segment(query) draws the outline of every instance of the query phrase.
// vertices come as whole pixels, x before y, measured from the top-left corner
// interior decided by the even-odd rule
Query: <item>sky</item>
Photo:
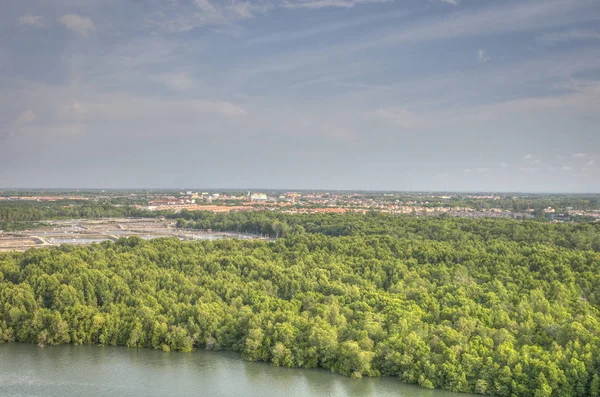
[[[600,0],[52,0],[0,0],[0,187],[81,188],[256,188],[454,191],[600,192]]]

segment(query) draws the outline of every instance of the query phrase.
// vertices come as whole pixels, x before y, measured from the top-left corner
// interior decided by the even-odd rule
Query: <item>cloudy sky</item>
[[[210,187],[429,190],[555,191],[600,192],[600,2],[596,0],[205,0],[0,0],[0,187]]]

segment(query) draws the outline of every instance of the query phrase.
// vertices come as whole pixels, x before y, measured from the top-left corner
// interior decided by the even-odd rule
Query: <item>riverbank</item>
[[[175,395],[179,397],[194,396],[228,397],[233,396],[259,397],[284,395],[288,397],[321,396],[392,397],[468,397],[469,395],[436,390],[428,390],[405,384],[396,379],[388,377],[355,380],[321,369],[302,369],[275,367],[266,363],[254,363],[245,361],[237,354],[229,352],[216,352],[200,350],[189,353],[173,352],[166,353],[158,350],[90,345],[60,345],[41,348],[32,344],[9,343],[0,345],[0,396],[60,397],[83,396],[89,397],[128,396],[137,397]]]

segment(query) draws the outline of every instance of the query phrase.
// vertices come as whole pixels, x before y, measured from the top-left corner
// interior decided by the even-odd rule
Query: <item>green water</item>
[[[455,397],[465,397],[466,395],[434,390],[427,390],[404,384],[393,378],[369,378],[354,380],[337,375],[325,370],[296,369],[278,368],[265,363],[248,363],[234,353],[199,351],[188,353],[171,352],[166,353],[149,349],[132,349],[116,347],[82,346],[63,345],[41,348],[35,345],[23,344],[0,344],[0,397],[22,396],[59,397],[78,396],[211,396],[243,396],[247,397],[278,396],[292,397],[301,396],[356,396]]]

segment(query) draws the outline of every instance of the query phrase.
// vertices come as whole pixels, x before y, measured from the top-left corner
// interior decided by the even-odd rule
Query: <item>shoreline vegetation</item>
[[[423,387],[502,396],[599,396],[600,385],[600,224],[553,224],[528,221],[444,218],[415,218],[372,213],[365,214],[289,215],[274,213],[213,214],[205,213],[182,213],[177,221],[179,227],[264,233],[279,237],[275,242],[229,240],[184,242],[172,237],[145,241],[136,237],[92,245],[37,249],[21,253],[0,253],[0,342],[99,344],[186,351],[205,349],[238,351],[246,361],[267,361],[277,366],[313,368],[322,367],[347,376],[392,376]]]

